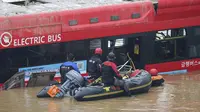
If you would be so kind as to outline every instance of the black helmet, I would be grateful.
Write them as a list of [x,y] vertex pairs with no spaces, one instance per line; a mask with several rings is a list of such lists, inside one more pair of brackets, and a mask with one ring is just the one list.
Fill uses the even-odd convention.
[[67,61],[74,61],[75,60],[75,56],[71,53],[69,53],[67,57]]
[[114,61],[116,58],[114,53],[112,52],[110,52],[107,57],[109,61]]

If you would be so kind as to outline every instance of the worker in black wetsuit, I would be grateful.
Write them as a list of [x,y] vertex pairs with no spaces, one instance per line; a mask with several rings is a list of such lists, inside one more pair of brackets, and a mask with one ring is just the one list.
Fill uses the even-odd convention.
[[88,64],[88,74],[90,77],[90,79],[94,79],[94,80],[100,77],[101,75],[101,67],[102,61],[101,60],[102,52],[103,52],[101,48],[96,48],[93,56],[89,59]]
[[68,72],[73,69],[74,70],[78,72],[79,74],[80,72],[78,68],[76,63],[74,63],[75,57],[71,52],[67,57],[67,62],[63,63],[60,67],[61,81],[61,83],[64,83],[66,80],[66,76],[65,76],[67,72]]
[[[54,97],[59,98],[65,97],[63,96],[67,93],[68,93],[73,96],[76,93],[74,93],[77,88],[81,86],[84,86],[85,81],[84,80],[84,79],[81,75],[76,63],[74,63],[75,57],[71,52],[67,57],[67,62],[63,63],[60,67],[61,81],[61,85],[62,83],[61,87],[58,87],[59,90]],[[82,78],[83,80],[81,82],[78,80],[70,80],[72,79],[76,79],[76,78],[81,80]],[[70,75],[74,75],[74,77],[69,76],[71,77],[69,78],[68,76]],[[56,91],[58,90],[53,90]],[[57,89],[56,87],[55,89]]]
[[104,86],[111,86],[113,85],[122,87],[129,96],[132,94],[129,92],[129,88],[128,84],[126,84],[124,80],[123,80],[121,75],[120,75],[116,65],[114,62],[114,61],[116,58],[114,53],[112,52],[110,52],[107,57],[108,59],[108,61],[105,61],[102,65],[102,81],[104,84]]

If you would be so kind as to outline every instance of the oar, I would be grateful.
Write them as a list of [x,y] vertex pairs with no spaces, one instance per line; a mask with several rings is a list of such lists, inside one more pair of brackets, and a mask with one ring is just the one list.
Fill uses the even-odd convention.
[[130,60],[130,59],[124,63],[118,70],[119,72]]
[[131,62],[132,65],[134,70],[136,70],[136,68],[132,60],[129,55],[129,53],[127,53],[127,56]]

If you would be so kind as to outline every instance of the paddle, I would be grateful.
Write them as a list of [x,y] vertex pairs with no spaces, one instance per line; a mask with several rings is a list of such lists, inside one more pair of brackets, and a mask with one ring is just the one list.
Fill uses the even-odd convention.
[[136,68],[132,60],[129,55],[129,53],[127,53],[127,56],[131,62],[133,69],[136,70]]

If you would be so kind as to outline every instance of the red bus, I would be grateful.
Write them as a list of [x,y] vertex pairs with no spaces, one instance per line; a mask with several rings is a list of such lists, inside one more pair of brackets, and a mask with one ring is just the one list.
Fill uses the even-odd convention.
[[106,60],[106,56],[111,48],[109,44],[114,40],[121,41],[115,45],[115,53],[117,56],[117,64],[123,63],[123,58],[120,57],[120,53],[125,53],[129,52],[137,68],[142,68],[148,70],[151,68],[157,68],[160,73],[164,72],[180,70],[191,71],[200,69],[200,38],[198,38],[200,35],[200,0],[159,0],[158,3],[153,3],[149,1],[139,2],[132,2],[125,4],[105,6],[98,7],[64,11],[17,16],[5,17],[0,17],[0,78],[0,83],[4,82],[15,73],[18,71],[18,68],[23,67],[52,64],[64,62],[66,54],[70,52],[74,53],[76,57],[76,60],[87,60],[92,55],[93,51],[96,47],[101,47],[103,50],[103,56],[102,60]]

